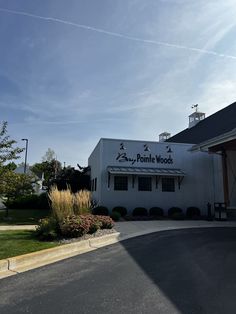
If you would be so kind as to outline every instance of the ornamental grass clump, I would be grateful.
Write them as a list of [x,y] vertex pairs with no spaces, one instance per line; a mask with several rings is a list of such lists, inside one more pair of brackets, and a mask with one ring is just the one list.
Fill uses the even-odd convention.
[[73,214],[73,195],[70,189],[59,191],[57,187],[53,186],[50,191],[48,195],[51,202],[51,206],[53,215],[57,220],[58,221],[62,221],[63,219],[64,218]]
[[74,204],[74,214],[78,215],[87,214],[91,213],[91,192],[87,190],[80,190],[79,192],[75,193],[73,198]]

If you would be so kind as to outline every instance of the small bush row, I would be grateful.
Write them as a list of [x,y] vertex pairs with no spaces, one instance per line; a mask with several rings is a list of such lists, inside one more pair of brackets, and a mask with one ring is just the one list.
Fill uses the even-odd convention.
[[[136,217],[141,216],[145,217],[146,216],[157,217],[161,217],[160,218],[164,216],[164,212],[162,208],[158,207],[153,207],[149,209],[149,212],[146,208],[142,207],[137,207],[132,211],[132,216]],[[118,221],[121,217],[125,217],[127,214],[127,209],[124,207],[119,206],[121,207],[114,207],[111,214],[110,215],[114,221]],[[182,209],[178,207],[171,207],[168,211],[168,217],[176,220],[185,218],[185,216]],[[200,210],[196,207],[188,207],[186,211],[186,217],[189,219],[194,219],[198,218],[202,215],[201,214]],[[109,211],[107,207],[103,206],[98,206],[93,209],[93,214],[96,215],[103,215],[107,216],[109,215]]]
[[95,233],[98,229],[109,229],[113,228],[114,224],[113,220],[109,217],[105,216],[98,216],[100,215],[95,216],[90,214],[84,215],[71,215],[66,217],[59,222],[56,218],[52,216],[48,218],[41,219],[36,229],[36,235],[42,240],[51,240],[62,237],[65,238],[73,238],[80,237],[86,234],[91,234]]

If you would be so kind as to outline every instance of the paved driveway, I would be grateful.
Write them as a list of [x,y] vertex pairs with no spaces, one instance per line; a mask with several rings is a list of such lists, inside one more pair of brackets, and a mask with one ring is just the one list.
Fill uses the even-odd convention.
[[228,314],[235,313],[236,305],[236,249],[236,228],[204,228],[166,231],[131,239],[76,257],[51,265],[1,280],[0,313],[94,313],[98,314],[111,313],[166,313],[170,314],[179,313],[193,314],[210,313],[214,314],[221,313]]

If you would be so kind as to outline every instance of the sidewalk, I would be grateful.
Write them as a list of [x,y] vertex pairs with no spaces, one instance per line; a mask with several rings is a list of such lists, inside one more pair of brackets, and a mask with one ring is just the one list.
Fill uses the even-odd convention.
[[37,225],[2,225],[4,226],[0,226],[0,231],[15,230],[35,230],[36,226]]
[[222,227],[236,227],[236,221],[204,221],[200,220],[192,221],[188,220],[188,221],[163,220],[161,221],[140,221],[118,222],[114,225],[117,232],[120,232],[120,240],[125,240],[137,236],[139,236],[155,232],[169,230],[179,229],[194,228]]

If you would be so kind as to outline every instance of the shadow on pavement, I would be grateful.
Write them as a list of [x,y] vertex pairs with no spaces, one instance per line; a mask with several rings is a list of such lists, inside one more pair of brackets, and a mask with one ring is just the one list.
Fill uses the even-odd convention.
[[[236,228],[204,228],[200,229],[191,229],[166,231],[144,236],[126,241],[121,242],[122,245],[139,266],[149,277],[155,284],[155,285],[175,307],[181,313],[187,314],[200,313],[235,313],[236,307]],[[140,289],[145,289],[145,287],[140,287]]]

